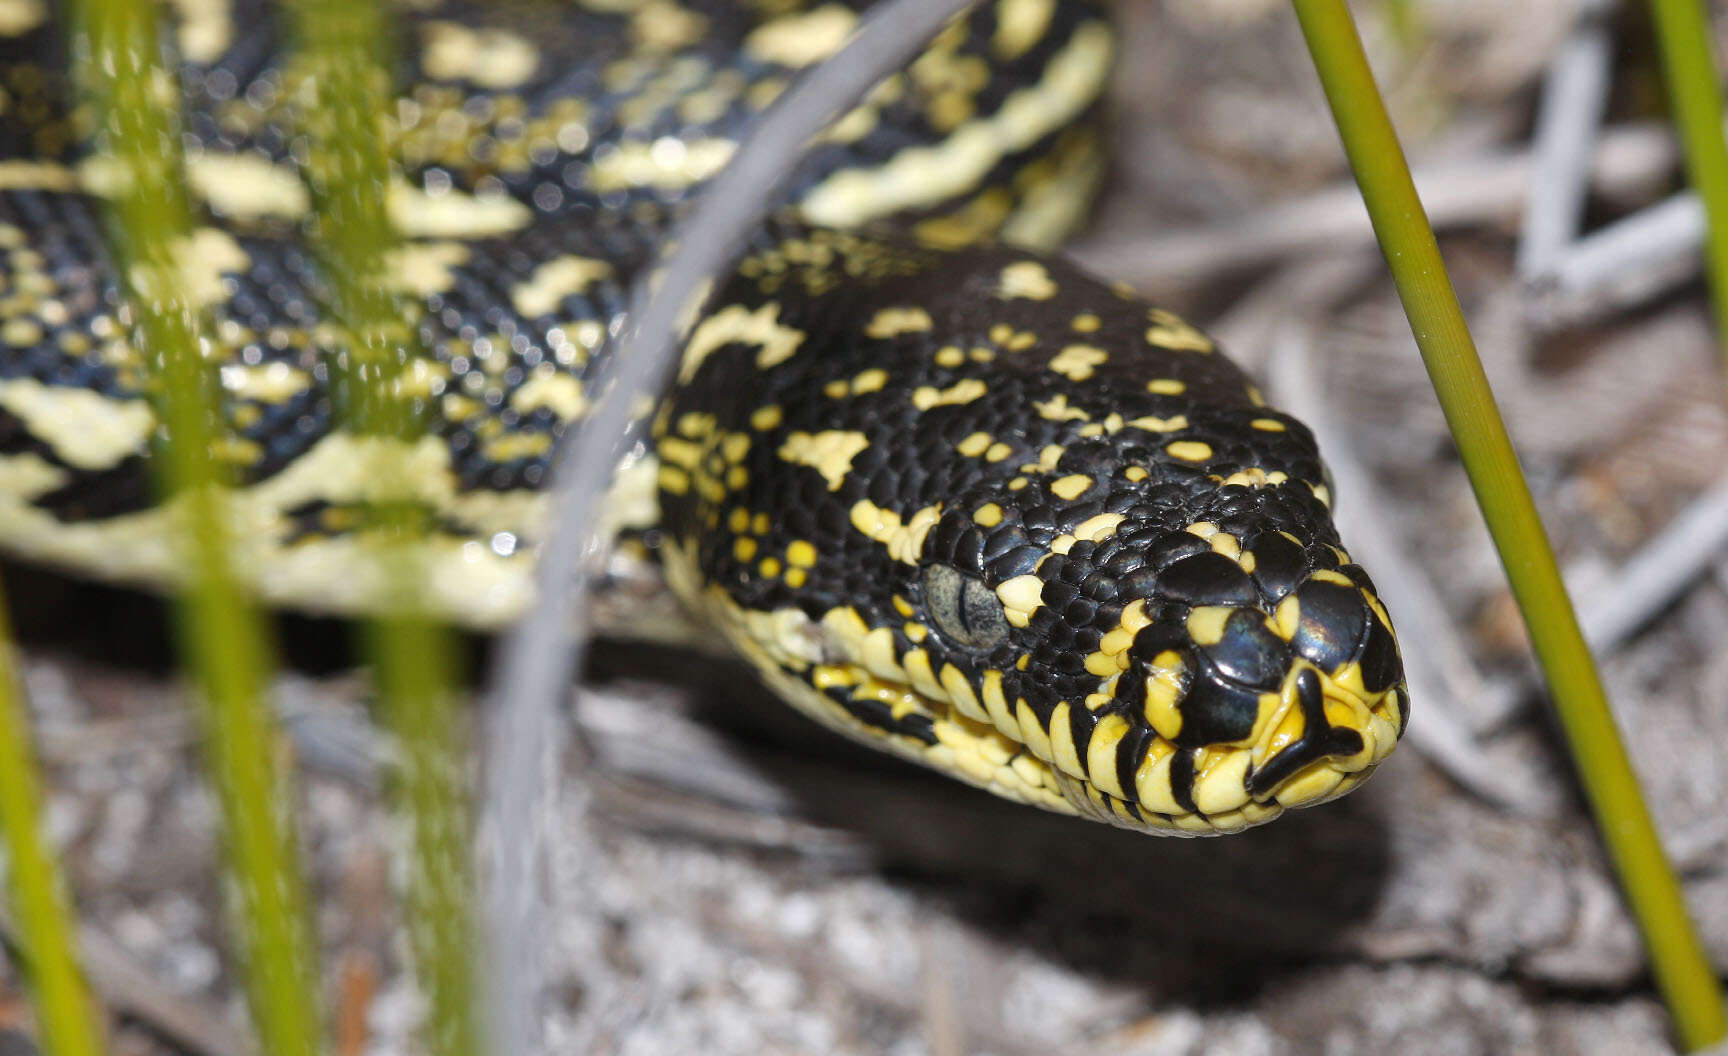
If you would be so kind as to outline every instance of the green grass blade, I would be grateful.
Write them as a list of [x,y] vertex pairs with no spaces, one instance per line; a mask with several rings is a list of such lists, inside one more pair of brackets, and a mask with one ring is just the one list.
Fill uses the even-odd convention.
[[299,49],[295,63],[304,76],[300,125],[308,132],[307,174],[313,197],[312,239],[343,348],[331,350],[341,418],[350,432],[367,438],[368,479],[377,482],[364,517],[390,596],[386,612],[369,622],[365,636],[385,718],[402,750],[393,793],[411,828],[405,914],[418,978],[430,1012],[423,1030],[426,1050],[439,1056],[473,1056],[479,1044],[473,976],[476,950],[463,755],[465,739],[456,697],[458,643],[448,629],[417,615],[425,609],[422,585],[428,573],[414,548],[428,537],[424,508],[410,489],[394,494],[389,488],[418,479],[408,464],[423,433],[420,408],[399,382],[418,338],[389,282],[396,237],[389,222],[386,196],[390,174],[384,116],[390,104],[385,18],[375,0],[294,0]]
[[103,1023],[78,962],[75,929],[62,869],[43,838],[41,781],[31,741],[29,715],[14,662],[10,630],[4,607],[0,605],[0,834],[4,839],[7,873],[25,975],[31,991],[43,1050],[49,1056],[97,1056],[106,1051]]
[[1491,393],[1464,318],[1344,0],[1292,0],[1352,166],[1420,350],[1544,670],[1579,773],[1628,902],[1643,933],[1655,976],[1683,1045],[1694,1051],[1728,1035],[1721,989],[1686,910],[1679,884],[1664,854],[1564,588],[1532,498]]
[[156,37],[156,8],[145,0],[80,0],[74,48],[81,85],[95,116],[97,158],[111,170],[115,251],[135,315],[130,337],[147,364],[155,412],[167,432],[152,461],[183,525],[182,648],[196,681],[208,766],[223,818],[222,842],[232,890],[231,907],[254,1025],[264,1052],[272,1056],[312,1056],[321,1046],[315,963],[291,810],[295,799],[276,752],[277,730],[263,695],[269,663],[263,627],[234,574],[215,441],[220,434],[216,378],[202,354],[199,312],[187,279],[201,252],[192,238],[172,76],[161,64]]
[[1724,141],[1723,106],[1713,61],[1707,9],[1702,0],[1651,0],[1651,9],[1665,78],[1682,144],[1689,180],[1704,205],[1707,225],[1705,252],[1707,274],[1719,341],[1728,357],[1728,144]]

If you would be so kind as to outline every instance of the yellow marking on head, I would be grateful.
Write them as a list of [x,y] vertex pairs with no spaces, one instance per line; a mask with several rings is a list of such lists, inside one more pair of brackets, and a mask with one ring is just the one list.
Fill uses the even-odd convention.
[[1047,401],[1031,401],[1033,407],[1042,418],[1054,421],[1077,420],[1085,421],[1090,417],[1086,411],[1069,405],[1065,394],[1058,393]]
[[633,42],[646,51],[669,52],[700,41],[708,29],[708,19],[704,16],[684,8],[671,0],[648,0],[632,13],[630,32]]
[[830,430],[814,434],[796,431],[787,436],[777,453],[782,460],[815,469],[827,482],[829,491],[837,491],[842,485],[855,457],[869,446],[870,440],[864,433],[855,431]]
[[1092,477],[1082,474],[1072,474],[1058,479],[1050,485],[1050,490],[1059,497],[1068,500],[1074,500],[1084,493],[1093,485],[1094,481]]
[[988,724],[991,720],[980,702],[970,682],[960,670],[952,664],[945,664],[939,675],[939,680],[949,699],[959,712],[967,717]]
[[1085,780],[1087,775],[1076,750],[1071,720],[1072,706],[1069,701],[1058,702],[1052,712],[1048,729],[1051,760],[1056,767],[1074,777]]
[[1075,315],[1071,322],[1071,329],[1078,333],[1092,333],[1098,331],[1103,323],[1100,317],[1093,313],[1088,312]]
[[1003,300],[1019,298],[1035,300],[1048,300],[1056,294],[1057,286],[1041,263],[1033,261],[1020,261],[1004,267],[1000,274],[996,295]]
[[1136,466],[1129,466],[1124,471],[1124,478],[1131,482],[1139,482],[1148,479],[1150,474],[1144,467]]
[[47,4],[42,0],[5,0],[0,6],[0,38],[21,36],[43,23],[48,17]]
[[942,506],[938,504],[918,510],[903,524],[898,513],[877,506],[868,500],[859,500],[850,510],[850,524],[867,537],[886,546],[892,558],[910,564],[917,564],[927,535],[940,519]]
[[923,643],[928,635],[928,629],[924,624],[914,621],[907,621],[903,626],[903,631],[909,640],[915,643]]
[[1008,486],[1009,491],[1016,491],[1021,490],[1028,486],[1030,482],[1029,479],[1023,476],[1017,476],[1009,481]]
[[751,517],[751,533],[761,536],[766,535],[770,529],[771,519],[766,512],[758,511]]
[[1188,461],[1202,461],[1211,457],[1213,453],[1212,448],[1208,444],[1198,441],[1177,441],[1169,444],[1165,447],[1165,451],[1174,457]]
[[1330,510],[1332,502],[1329,488],[1323,483],[1314,483],[1310,482],[1309,486],[1312,492],[1321,504]]
[[1121,786],[1117,764],[1117,753],[1120,742],[1130,729],[1128,721],[1119,713],[1111,712],[1098,722],[1088,743],[1087,771],[1092,785],[1101,791],[1119,799],[1127,798]]
[[1191,610],[1186,622],[1186,628],[1190,636],[1198,645],[1209,646],[1218,644],[1222,639],[1228,619],[1235,610],[1228,606],[1199,606]]
[[1186,391],[1186,383],[1180,380],[1160,378],[1149,381],[1146,387],[1150,393],[1161,395],[1180,395]]
[[883,308],[876,312],[866,324],[863,331],[867,337],[882,339],[892,338],[901,334],[929,331],[935,325],[928,312],[920,306]]
[[742,536],[734,539],[732,552],[735,559],[742,563],[751,561],[756,555],[758,548],[758,543],[753,537]]
[[225,364],[220,368],[219,376],[223,389],[240,398],[278,405],[306,391],[313,381],[309,374],[287,363],[279,361],[255,366],[240,364]]
[[922,386],[912,392],[911,401],[919,411],[927,411],[937,406],[950,405],[961,405],[972,402],[985,394],[987,390],[986,382],[968,377],[945,389],[938,389],[932,386]]
[[455,282],[455,269],[469,260],[469,248],[458,242],[440,241],[410,243],[392,248],[385,257],[385,281],[389,289],[425,297],[431,294],[447,292]]
[[749,421],[752,428],[758,431],[769,431],[779,426],[783,419],[783,410],[777,405],[765,405],[752,412]]
[[531,78],[539,64],[539,51],[531,41],[511,31],[489,28],[475,30],[458,23],[438,20],[424,23],[421,28],[422,41],[420,55],[421,64],[427,75],[436,80],[463,80],[484,88],[497,89],[519,86]]
[[1010,60],[1018,58],[1032,48],[1047,32],[1056,7],[1054,0],[998,0],[996,7],[997,27],[991,42],[992,53],[1000,60]]
[[515,390],[510,399],[511,407],[524,415],[542,407],[550,408],[562,421],[569,422],[581,416],[588,406],[582,382],[569,374],[554,371],[535,375]]
[[536,458],[547,453],[552,446],[552,437],[548,433],[516,431],[503,434],[486,441],[481,447],[482,454],[489,460],[502,463],[527,458]]
[[1012,578],[999,585],[995,592],[1004,606],[1005,617],[1012,626],[1022,628],[1028,626],[1031,616],[1042,604],[1043,582],[1037,575],[1024,574]]
[[800,568],[791,568],[786,571],[783,577],[783,581],[788,587],[797,588],[804,586],[808,579],[808,570]]
[[743,40],[746,53],[757,59],[794,69],[800,69],[815,64],[839,50],[851,33],[857,20],[856,13],[840,4],[829,3],[810,11],[779,17],[756,28]]
[[1013,449],[1009,444],[1001,442],[993,442],[984,452],[983,456],[987,462],[995,463],[1003,461],[1012,454]]
[[82,470],[103,470],[112,468],[131,455],[144,453],[157,421],[147,402],[141,399],[116,399],[82,388],[44,385],[30,377],[0,381],[0,406],[23,422],[29,435],[44,443],[60,461]]
[[1125,427],[1134,428],[1150,432],[1174,432],[1188,428],[1190,423],[1184,415],[1179,414],[1168,418],[1161,418],[1154,416],[1145,416],[1130,420],[1124,423]]
[[779,576],[783,567],[782,563],[777,557],[769,556],[762,559],[758,565],[759,573],[766,578],[775,578]]
[[804,332],[778,323],[780,304],[771,300],[753,311],[737,304],[729,305],[703,319],[686,342],[680,367],[679,380],[684,383],[693,378],[707,357],[723,346],[733,342],[758,346],[756,364],[759,369],[766,369],[785,361],[797,351],[806,336]]
[[392,182],[386,192],[386,211],[393,227],[402,237],[453,238],[477,238],[507,234],[525,227],[534,216],[529,208],[505,194],[469,194],[452,188],[437,196],[399,179]]
[[1149,317],[1155,324],[1146,331],[1146,340],[1153,345],[1177,351],[1212,352],[1214,347],[1213,342],[1202,333],[1173,313],[1160,309],[1154,308],[1149,311]]
[[915,614],[915,610],[911,604],[900,595],[896,594],[892,596],[892,603],[897,612],[903,617],[910,618]]
[[1280,420],[1269,418],[1256,418],[1250,422],[1251,427],[1257,430],[1269,432],[1284,432],[1287,428],[1286,424]]
[[966,360],[965,354],[958,346],[949,345],[938,349],[933,358],[936,365],[946,368],[951,369],[963,366]]
[[855,395],[860,395],[878,391],[884,387],[889,377],[888,372],[881,368],[869,368],[859,373],[851,382],[851,392]]
[[1238,750],[1207,753],[1212,756],[1197,770],[1193,788],[1193,799],[1198,810],[1207,815],[1220,814],[1239,809],[1251,800],[1245,784],[1250,757],[1249,752]]
[[788,544],[786,551],[786,559],[793,566],[805,568],[813,567],[816,563],[819,554],[814,545],[807,540],[797,539]]
[[1275,486],[1287,482],[1289,478],[1285,472],[1278,470],[1269,473],[1257,466],[1235,472],[1219,480],[1220,485],[1225,486],[1237,485],[1249,487]]
[[962,439],[956,446],[956,450],[961,454],[967,457],[976,457],[984,453],[991,444],[992,440],[990,434],[983,432],[975,432]]
[[1101,349],[1088,345],[1075,344],[1067,346],[1049,361],[1049,369],[1063,375],[1076,382],[1084,381],[1094,375],[1096,367],[1106,362],[1109,358],[1108,353]]
[[533,319],[550,314],[561,305],[566,297],[584,292],[596,282],[613,275],[612,266],[605,261],[572,254],[557,257],[538,266],[529,277],[511,291],[512,304],[523,317]]
[[1016,741],[1021,741],[1021,731],[1009,708],[1002,688],[1003,676],[1000,671],[990,669],[983,672],[981,697],[990,720],[1000,732]]
[[1144,715],[1158,735],[1172,741],[1179,735],[1182,725],[1182,716],[1177,707],[1184,689],[1186,664],[1181,654],[1172,650],[1164,650],[1154,658],[1145,680],[1145,694]]
[[708,179],[725,166],[737,149],[736,141],[715,137],[687,140],[666,136],[650,142],[630,140],[617,144],[614,150],[595,160],[589,171],[589,183],[595,191],[603,193],[645,187],[674,190],[690,187]]
[[1245,393],[1253,405],[1257,407],[1262,407],[1266,406],[1266,401],[1263,395],[1257,387],[1250,385],[1245,388]]
[[993,325],[988,335],[991,341],[1008,351],[1014,352],[1023,351],[1037,343],[1037,335],[1030,331],[1017,331],[1011,326],[1005,323]]

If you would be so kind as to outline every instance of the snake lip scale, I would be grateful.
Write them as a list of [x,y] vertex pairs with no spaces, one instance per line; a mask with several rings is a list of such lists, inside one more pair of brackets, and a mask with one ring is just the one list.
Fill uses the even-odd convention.
[[[1233,832],[1354,789],[1390,753],[1407,725],[1409,702],[1390,616],[1332,527],[1330,483],[1309,430],[1271,406],[1201,330],[1043,251],[1081,218],[1102,167],[1101,97],[1115,48],[1105,7],[1087,0],[994,0],[959,20],[819,139],[790,182],[785,202],[687,322],[676,377],[655,409],[648,452],[621,469],[607,506],[623,553],[658,564],[672,590],[790,703],[829,727],[1006,797],[1135,829],[1180,834]],[[384,201],[398,236],[376,278],[405,322],[395,386],[424,428],[415,438],[357,435],[339,421],[332,378],[345,346],[309,227],[304,71],[264,0],[186,6],[168,26],[195,218],[179,276],[209,338],[238,561],[249,588],[268,602],[351,614],[375,610],[387,596],[364,515],[389,457],[391,500],[419,508],[426,531],[406,546],[434,614],[475,627],[497,626],[523,607],[553,447],[588,408],[587,384],[606,366],[631,281],[656,259],[666,232],[787,82],[841,45],[865,3],[730,0],[429,2],[395,12],[397,103],[382,138],[394,165]],[[69,117],[61,31],[38,0],[0,0],[0,544],[14,554],[112,580],[170,586],[181,577],[171,537],[176,504],[148,486],[156,414],[101,216],[115,181]]]

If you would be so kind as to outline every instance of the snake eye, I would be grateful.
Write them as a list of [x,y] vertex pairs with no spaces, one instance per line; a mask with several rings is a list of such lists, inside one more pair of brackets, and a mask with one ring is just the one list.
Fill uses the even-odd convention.
[[973,650],[984,650],[993,647],[1007,635],[1009,629],[1002,603],[994,591],[979,578],[964,574],[949,565],[933,564],[925,569],[923,580],[924,596],[928,613],[942,635],[956,644]]

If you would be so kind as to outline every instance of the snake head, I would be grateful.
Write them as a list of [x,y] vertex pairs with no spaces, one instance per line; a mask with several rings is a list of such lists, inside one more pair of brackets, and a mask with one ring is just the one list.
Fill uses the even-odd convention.
[[680,592],[704,605],[782,694],[832,726],[1005,796],[1133,828],[1191,834],[1234,831],[1353,789],[1389,754],[1406,725],[1408,701],[1391,622],[1366,572],[1349,558],[1330,520],[1331,491],[1310,430],[1269,406],[1209,339],[1178,319],[1061,264],[995,248],[947,256],[864,242],[849,251],[863,281],[837,286],[825,305],[739,280],[691,342],[706,372],[753,376],[755,388],[716,397],[697,374],[662,418],[662,497]]

